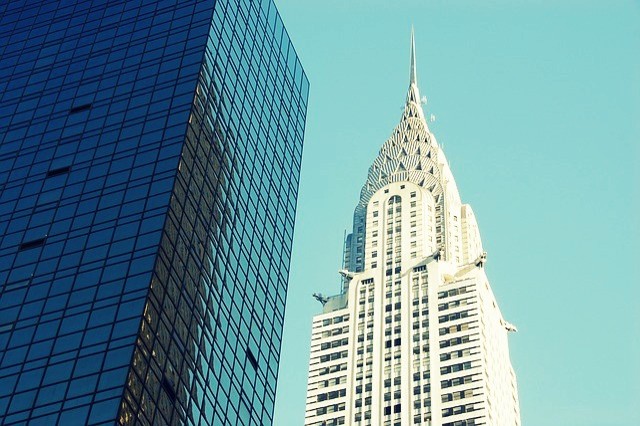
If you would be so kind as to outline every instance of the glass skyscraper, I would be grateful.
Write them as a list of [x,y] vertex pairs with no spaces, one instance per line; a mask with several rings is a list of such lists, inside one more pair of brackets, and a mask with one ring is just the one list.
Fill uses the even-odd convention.
[[309,83],[272,1],[227,0],[207,1],[54,1],[26,0],[2,2],[0,15],[0,424],[115,424],[268,425],[272,422]]

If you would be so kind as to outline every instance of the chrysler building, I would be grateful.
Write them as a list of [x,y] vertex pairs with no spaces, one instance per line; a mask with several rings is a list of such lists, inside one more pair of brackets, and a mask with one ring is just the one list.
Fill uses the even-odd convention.
[[516,330],[501,314],[484,269],[486,258],[474,213],[469,205],[462,203],[444,152],[429,129],[422,109],[417,80],[414,37],[412,31],[409,87],[401,119],[370,168],[354,214],[353,232],[346,239],[341,293],[333,296],[314,295],[323,303],[323,312],[313,319],[305,420],[307,426],[353,425],[394,426],[424,425],[437,426],[469,426],[473,425],[520,426],[520,418],[516,379],[509,357],[508,334]]

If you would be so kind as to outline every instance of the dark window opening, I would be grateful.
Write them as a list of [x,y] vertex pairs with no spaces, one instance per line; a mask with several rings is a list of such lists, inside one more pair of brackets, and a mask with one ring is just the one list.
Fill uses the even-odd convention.
[[70,172],[71,166],[63,166],[65,167],[61,167],[54,169],[52,169],[47,172],[47,177],[53,177],[65,174]]
[[46,238],[40,238],[38,239],[29,241],[21,243],[20,245],[19,250],[26,250],[42,246],[45,242]]
[[171,400],[174,401],[176,400],[176,392],[174,388],[174,386],[171,380],[165,376],[162,379],[161,384],[162,388],[166,393]]
[[258,364],[257,360],[251,350],[252,349],[247,348],[246,352],[247,358],[252,366],[256,371],[258,368]]
[[79,106],[71,108],[70,113],[71,114],[77,113],[91,109],[92,105],[93,104],[89,103],[87,104],[79,105]]

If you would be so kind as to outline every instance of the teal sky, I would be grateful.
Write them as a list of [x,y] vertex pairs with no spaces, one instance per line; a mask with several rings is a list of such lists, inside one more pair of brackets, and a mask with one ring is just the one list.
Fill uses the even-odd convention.
[[639,218],[640,102],[640,1],[626,0],[489,0],[481,2],[470,0],[275,0],[311,83],[298,207],[276,407],[275,426],[303,425],[312,316],[322,308],[311,296],[312,292],[338,293],[344,229],[351,229],[352,214],[371,162],[399,120],[409,80],[409,41],[411,24],[415,26],[419,90],[429,98],[424,111],[437,117],[429,126],[446,152],[463,200],[473,206],[488,255],[487,273],[505,318],[520,329],[510,337],[511,359],[517,374],[523,426],[599,426],[640,424],[640,222]]

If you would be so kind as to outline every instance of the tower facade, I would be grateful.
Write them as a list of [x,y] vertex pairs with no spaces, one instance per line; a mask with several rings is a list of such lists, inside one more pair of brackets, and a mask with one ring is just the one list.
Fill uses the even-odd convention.
[[324,312],[313,319],[305,425],[363,425],[406,426],[420,424],[438,426],[461,426],[480,425],[511,426],[520,424],[516,380],[509,358],[507,333],[516,329],[503,319],[483,268],[486,259],[474,214],[470,206],[462,203],[445,155],[428,127],[420,103],[412,33],[410,83],[405,106],[400,122],[384,145],[370,169],[354,214],[354,229],[346,241],[342,292],[322,299]]
[[133,424],[268,425],[272,423],[308,92],[307,79],[272,1],[47,1],[4,1],[0,6],[0,424]]

